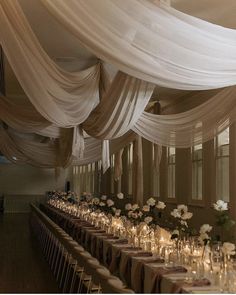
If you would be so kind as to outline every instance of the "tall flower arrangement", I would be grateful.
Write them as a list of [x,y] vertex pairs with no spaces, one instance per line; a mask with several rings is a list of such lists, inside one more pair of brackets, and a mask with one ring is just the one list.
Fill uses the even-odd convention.
[[211,238],[209,235],[210,231],[211,233],[212,228],[213,227],[208,224],[204,224],[200,227],[199,234],[199,240],[200,244],[205,246],[206,245],[210,242]]
[[176,207],[178,208],[173,209],[170,214],[171,214],[172,218],[173,216],[177,222],[174,222],[175,226],[175,229],[173,233],[172,234],[172,238],[176,238],[180,235],[186,234],[189,230],[188,222],[187,221],[192,218],[193,215],[191,211],[190,213],[187,206],[183,204],[181,204]]
[[154,226],[160,222],[160,218],[162,217],[162,212],[165,208],[166,206],[164,202],[158,201],[157,201],[152,197],[147,200],[145,205],[142,208],[142,214],[143,212],[142,220],[147,224],[151,226]]
[[227,203],[222,200],[218,200],[217,202],[213,204],[213,207],[216,212],[215,216],[216,220],[215,224],[218,226],[220,232],[221,233],[217,235],[216,239],[219,240],[223,240],[224,238],[224,232],[225,230],[228,231],[232,228],[233,225],[235,225],[235,221],[230,217],[228,209],[228,203]]
[[127,203],[125,206],[125,213],[126,219],[128,219],[131,223],[135,225],[139,224],[142,220],[143,213],[140,209],[139,205],[138,204],[134,204],[132,205],[131,203]]

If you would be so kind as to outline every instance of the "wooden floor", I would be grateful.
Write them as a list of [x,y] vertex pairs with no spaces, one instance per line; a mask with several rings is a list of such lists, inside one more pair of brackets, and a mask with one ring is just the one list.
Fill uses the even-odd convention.
[[0,213],[0,293],[58,293],[59,291],[57,287],[56,282],[42,254],[35,238],[36,237],[31,236],[29,225],[29,214],[7,214],[1,215]]

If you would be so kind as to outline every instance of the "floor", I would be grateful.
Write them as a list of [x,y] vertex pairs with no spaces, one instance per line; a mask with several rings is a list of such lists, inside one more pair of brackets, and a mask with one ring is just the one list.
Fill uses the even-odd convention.
[[0,214],[0,293],[59,293],[59,291],[55,280],[42,254],[35,238],[31,234],[29,226],[29,214],[19,213],[10,214]]

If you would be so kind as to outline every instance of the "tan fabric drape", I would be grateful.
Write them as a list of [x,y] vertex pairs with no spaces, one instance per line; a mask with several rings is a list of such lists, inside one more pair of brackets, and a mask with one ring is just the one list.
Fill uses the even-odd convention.
[[26,163],[35,166],[49,168],[60,167],[64,167],[68,166],[72,162],[71,153],[72,145],[71,147],[73,133],[71,129],[64,129],[64,134],[59,138],[52,141],[40,142],[39,140],[35,140],[33,137],[28,134],[21,134],[17,133],[12,130],[5,129],[1,124],[0,126],[0,149],[3,154],[12,162],[17,164],[21,164]]
[[123,135],[133,127],[143,112],[151,96],[154,89],[154,85],[132,77],[121,72],[118,72],[107,92],[102,98],[101,102],[98,105],[91,113],[83,125],[84,130],[90,135],[97,138],[106,139],[112,139]]
[[21,100],[20,103],[15,102],[12,98],[7,98],[0,95],[0,120],[4,121],[8,125],[12,128],[21,132],[26,133],[36,133],[45,136],[49,137],[56,138],[60,137],[60,128],[48,121],[41,115],[37,111],[27,99]]
[[123,149],[119,150],[119,151],[115,153],[114,158],[115,156],[114,167],[114,177],[115,181],[119,181],[122,175],[123,171],[122,161],[122,157],[124,149]]
[[133,172],[132,177],[133,197],[134,201],[140,205],[140,206],[143,205],[143,164],[142,145],[142,139],[140,136],[136,136],[133,147]]

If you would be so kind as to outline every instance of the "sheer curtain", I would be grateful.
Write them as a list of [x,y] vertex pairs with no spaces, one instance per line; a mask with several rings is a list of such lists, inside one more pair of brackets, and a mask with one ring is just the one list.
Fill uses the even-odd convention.
[[161,6],[157,1],[139,0],[110,0],[94,1],[72,0],[68,1],[60,0],[40,0],[53,16],[82,42],[84,46],[104,60],[114,65],[120,70],[137,78],[170,88],[200,90],[229,86],[236,84],[236,31],[215,25],[182,13],[168,6]]

